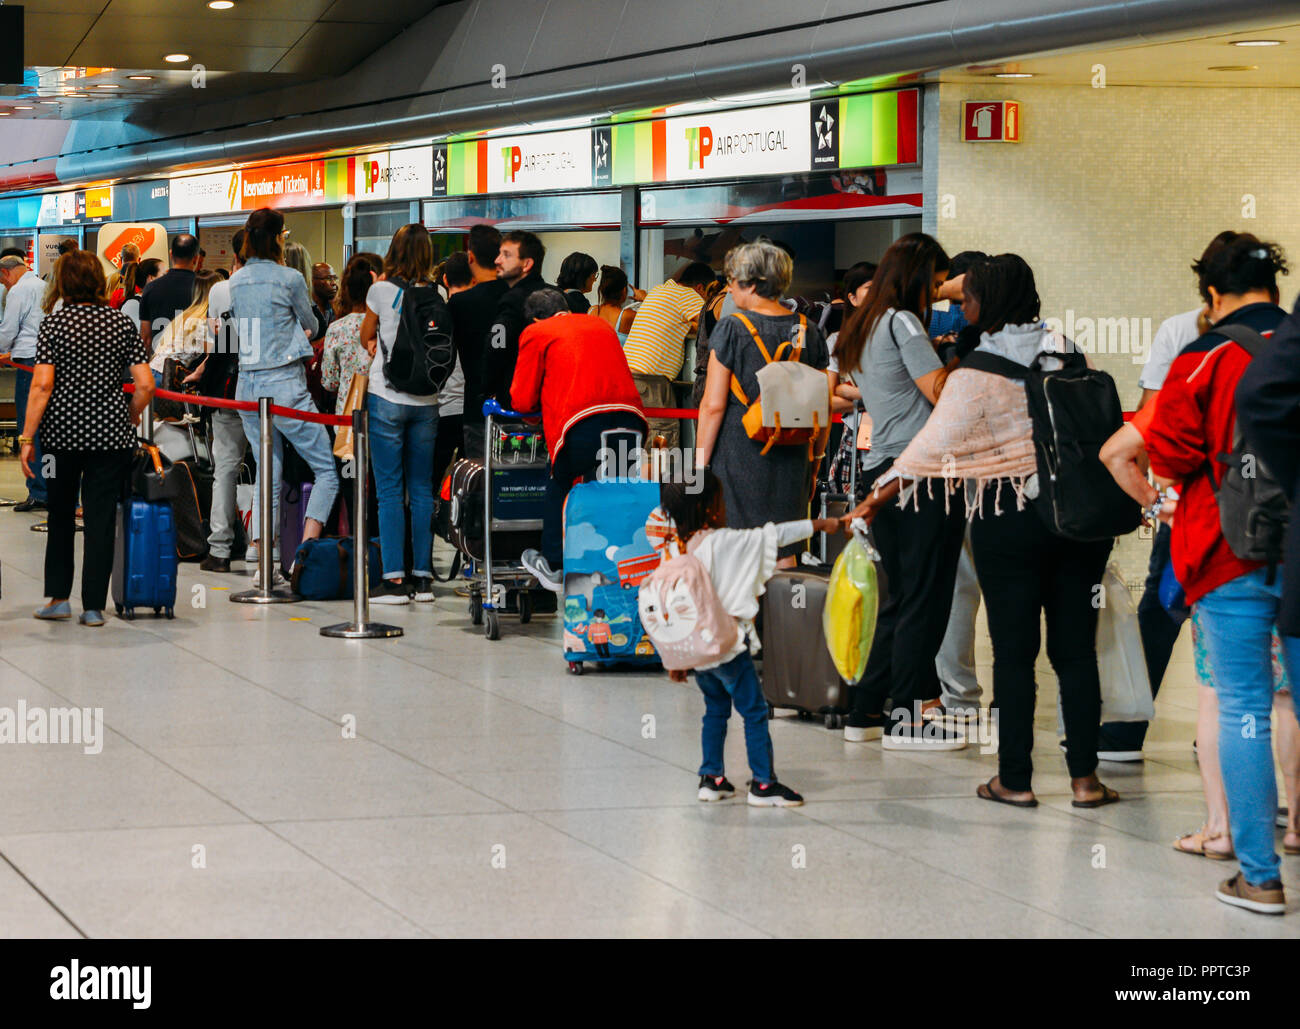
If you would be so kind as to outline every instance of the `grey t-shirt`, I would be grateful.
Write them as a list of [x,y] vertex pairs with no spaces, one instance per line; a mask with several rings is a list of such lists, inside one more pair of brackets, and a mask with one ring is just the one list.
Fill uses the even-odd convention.
[[864,347],[860,367],[851,374],[862,395],[864,406],[872,421],[872,441],[869,462],[872,466],[899,456],[928,419],[932,406],[913,381],[943,367],[927,333],[918,318],[909,312],[890,309],[877,322]]

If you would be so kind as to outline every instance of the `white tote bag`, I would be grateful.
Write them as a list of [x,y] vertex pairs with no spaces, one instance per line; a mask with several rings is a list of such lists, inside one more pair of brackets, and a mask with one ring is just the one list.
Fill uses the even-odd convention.
[[1110,564],[1103,578],[1096,641],[1096,646],[1101,688],[1101,723],[1147,721],[1154,719],[1153,699],[1140,634],[1136,607],[1129,591],[1115,565]]

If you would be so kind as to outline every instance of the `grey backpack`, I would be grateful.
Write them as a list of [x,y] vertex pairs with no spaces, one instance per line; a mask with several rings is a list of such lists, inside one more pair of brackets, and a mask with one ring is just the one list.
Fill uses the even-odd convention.
[[[1210,476],[1219,510],[1221,530],[1230,549],[1240,559],[1277,565],[1283,561],[1283,549],[1290,511],[1289,497],[1243,437],[1239,422],[1234,422],[1232,453],[1217,455],[1214,462],[1222,466],[1223,471],[1216,484],[1212,466]],[[1232,324],[1215,327],[1212,331],[1240,345],[1254,360],[1264,349],[1268,343],[1260,333],[1244,325]]]

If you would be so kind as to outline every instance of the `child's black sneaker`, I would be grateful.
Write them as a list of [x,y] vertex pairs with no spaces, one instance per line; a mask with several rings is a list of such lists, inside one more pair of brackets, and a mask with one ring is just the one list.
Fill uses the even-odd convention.
[[801,806],[804,802],[803,797],[792,789],[778,782],[762,784],[750,781],[747,801],[750,806],[769,807],[788,807]]
[[697,797],[701,801],[716,801],[729,799],[735,796],[735,787],[723,776],[701,775]]

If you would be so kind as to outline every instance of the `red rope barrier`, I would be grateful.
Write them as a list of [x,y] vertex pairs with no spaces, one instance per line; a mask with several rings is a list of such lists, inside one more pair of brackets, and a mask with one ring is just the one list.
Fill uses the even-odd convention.
[[[259,404],[252,401],[237,401],[157,389],[154,396],[194,405],[256,412]],[[272,413],[277,416],[294,418],[298,420],[339,427],[352,425],[350,416],[331,415],[272,405]],[[698,408],[644,408],[646,417],[669,419],[698,419]],[[11,362],[13,367],[27,371],[34,371],[33,367]],[[1125,422],[1131,420],[1135,413],[1126,411],[1124,415]],[[134,392],[134,384],[124,385],[125,392]],[[842,422],[842,416],[834,415],[833,421]]]
[[[153,396],[192,405],[255,412],[259,409],[257,402],[251,401],[238,401],[160,389],[156,389]],[[270,409],[274,415],[315,423],[340,427],[351,426],[351,417],[327,414],[273,405]],[[34,373],[34,367],[11,362],[12,366],[18,369]],[[124,392],[132,393],[136,390],[133,382],[123,385]]]

